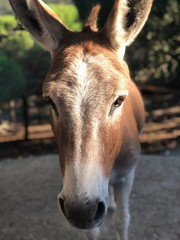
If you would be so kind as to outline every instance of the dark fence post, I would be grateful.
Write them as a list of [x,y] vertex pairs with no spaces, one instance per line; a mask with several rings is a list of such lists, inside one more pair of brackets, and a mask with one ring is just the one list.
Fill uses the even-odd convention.
[[29,124],[28,111],[28,101],[26,96],[24,96],[22,97],[23,105],[23,115],[24,125],[25,129],[24,140],[28,140],[28,128]]

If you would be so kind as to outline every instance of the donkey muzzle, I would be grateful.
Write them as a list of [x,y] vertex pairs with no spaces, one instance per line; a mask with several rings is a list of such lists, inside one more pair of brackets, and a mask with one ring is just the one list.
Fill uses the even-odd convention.
[[67,201],[61,194],[58,197],[60,207],[67,220],[68,220],[71,225],[77,228],[84,229],[91,229],[100,226],[107,211],[107,204],[105,200],[98,198],[94,200],[91,200],[87,199],[81,200],[77,199],[77,201],[71,201],[73,202]]

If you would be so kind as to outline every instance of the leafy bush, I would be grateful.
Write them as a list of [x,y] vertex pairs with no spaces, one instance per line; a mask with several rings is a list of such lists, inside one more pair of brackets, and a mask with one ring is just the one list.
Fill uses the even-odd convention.
[[4,16],[0,16],[0,34],[7,34],[12,33],[14,28],[16,27],[17,23],[17,21],[16,21],[14,16],[10,15],[2,15]]
[[71,30],[76,31],[80,31],[82,26],[82,24],[80,20],[79,19],[79,14],[77,9],[74,5],[70,4],[48,4],[48,5],[60,18],[65,25],[65,26]]
[[180,88],[179,69],[178,67],[180,59],[180,48],[178,44],[180,40],[179,33],[179,19],[178,4],[178,0],[165,0],[163,1],[155,1],[147,23],[139,37],[128,51],[127,57],[133,71],[132,74],[134,79],[138,82],[142,84],[148,83],[154,85],[173,88]]
[[8,101],[13,98],[14,99],[19,97],[25,94],[26,88],[26,82],[22,72],[22,70],[19,64],[7,57],[4,53],[0,51],[0,87],[0,100],[1,102],[6,101]]
[[24,31],[16,31],[16,33],[15,34],[11,34],[6,38],[3,39],[0,45],[0,50],[6,53],[7,55],[20,63],[23,56],[26,55],[27,51],[33,47],[34,45],[34,41],[30,38],[28,33]]

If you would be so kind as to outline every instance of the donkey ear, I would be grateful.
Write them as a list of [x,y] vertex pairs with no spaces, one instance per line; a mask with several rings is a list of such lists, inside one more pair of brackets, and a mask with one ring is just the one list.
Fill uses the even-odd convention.
[[42,47],[51,52],[56,49],[66,34],[70,33],[70,31],[65,28],[61,21],[53,11],[41,0],[9,0],[10,3],[17,17],[22,24],[38,42]]
[[94,31],[96,31],[94,32],[98,31],[97,23],[98,17],[99,12],[101,7],[99,4],[96,4],[92,9],[88,18],[85,24],[84,29],[89,28]]
[[112,48],[116,50],[121,50],[119,51],[124,52],[126,46],[129,46],[134,40],[141,30],[145,23],[147,19],[150,12],[153,0],[115,0],[115,3],[111,11],[107,21],[102,31],[106,36]]

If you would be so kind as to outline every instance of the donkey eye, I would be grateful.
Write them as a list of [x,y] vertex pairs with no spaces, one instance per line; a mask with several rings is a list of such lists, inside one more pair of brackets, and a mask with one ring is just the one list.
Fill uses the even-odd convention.
[[122,95],[118,97],[112,105],[109,113],[109,116],[111,116],[115,110],[119,108],[123,102],[126,96],[127,95]]
[[123,102],[125,98],[125,96],[119,96],[113,104],[113,107],[118,108],[116,107],[120,107]]
[[48,105],[50,105],[55,112],[57,113],[57,109],[55,104],[50,97],[46,97],[44,98]]
[[52,106],[56,106],[55,105],[51,98],[49,97],[45,97],[44,99],[47,103],[48,104]]

